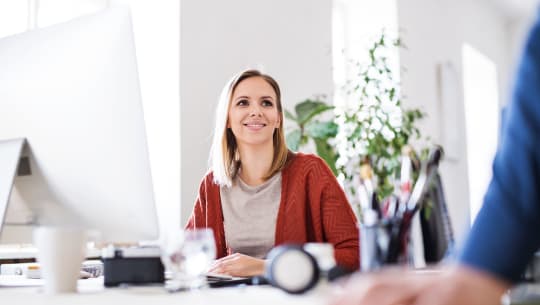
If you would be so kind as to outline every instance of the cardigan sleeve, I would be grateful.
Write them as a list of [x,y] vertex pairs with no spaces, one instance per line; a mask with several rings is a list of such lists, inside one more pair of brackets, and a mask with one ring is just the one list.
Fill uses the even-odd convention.
[[319,174],[323,177],[317,177],[317,180],[322,181],[321,197],[321,210],[323,225],[323,231],[327,242],[333,244],[337,264],[351,270],[359,270],[359,235],[356,218],[348,201],[344,192],[330,169],[322,159],[319,159],[321,169]]
[[216,247],[216,251],[217,258],[223,257],[227,255],[227,248],[225,240],[221,210],[219,198],[219,188],[213,181],[213,177],[212,173],[208,173],[203,179],[199,187],[199,191],[194,206],[192,213],[185,226],[186,230],[198,228],[211,228],[213,231]]
[[206,216],[206,205],[207,207],[206,200],[206,184],[207,176],[201,182],[199,187],[199,191],[193,208],[192,213],[186,225],[185,224],[185,229],[192,229],[199,228],[208,226],[205,220]]

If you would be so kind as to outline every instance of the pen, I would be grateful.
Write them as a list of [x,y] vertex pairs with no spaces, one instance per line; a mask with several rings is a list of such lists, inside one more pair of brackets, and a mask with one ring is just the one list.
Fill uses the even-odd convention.
[[360,176],[361,180],[365,187],[367,192],[368,198],[372,198],[372,196],[374,189],[372,181],[373,174],[372,171],[371,167],[368,162],[361,164],[360,171]]
[[370,209],[370,202],[366,188],[363,182],[361,182],[359,187],[358,190],[358,197],[359,199],[362,212],[367,211],[365,210]]
[[404,146],[402,150],[401,164],[400,177],[400,187],[399,202],[405,204],[409,198],[411,190],[411,169],[412,165],[410,156],[411,150],[411,146]]
[[392,195],[385,199],[385,205],[384,216],[387,218],[392,218],[396,214],[396,210],[398,207],[398,199],[393,195]]
[[367,199],[367,207],[377,212],[377,216],[380,218],[382,214],[376,192],[374,189],[372,178],[373,180],[373,172],[371,167],[368,162],[364,162],[360,168],[360,175],[362,183],[365,188],[365,191]]
[[377,192],[375,191],[372,192],[371,203],[371,209],[372,209],[377,212],[377,217],[378,215],[379,219],[382,217],[382,213],[379,201],[377,196]]
[[425,195],[426,191],[437,171],[438,164],[442,156],[442,150],[440,146],[435,146],[431,151],[427,162],[422,164],[420,170],[420,174],[418,179],[414,186],[413,190],[407,202],[406,206],[408,211],[416,211],[419,207]]

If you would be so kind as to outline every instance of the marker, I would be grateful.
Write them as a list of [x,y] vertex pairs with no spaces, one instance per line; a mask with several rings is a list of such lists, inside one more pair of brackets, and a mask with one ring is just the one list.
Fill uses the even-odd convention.
[[411,172],[412,162],[410,156],[411,150],[411,146],[404,146],[402,150],[401,162],[400,179],[400,186],[399,203],[405,204],[409,198],[412,186],[411,177]]
[[437,170],[439,162],[442,156],[442,150],[440,146],[435,146],[430,153],[428,161],[426,163],[422,163],[419,177],[417,181],[414,186],[412,193],[407,203],[407,211],[415,211],[420,208],[419,204],[421,204],[429,185],[430,185]]
[[368,208],[372,209],[376,211],[378,216],[381,217],[382,215],[379,203],[376,192],[375,192],[372,179],[373,179],[373,172],[371,167],[368,162],[361,164],[360,171],[360,176],[363,186],[364,184],[367,200],[368,198]]

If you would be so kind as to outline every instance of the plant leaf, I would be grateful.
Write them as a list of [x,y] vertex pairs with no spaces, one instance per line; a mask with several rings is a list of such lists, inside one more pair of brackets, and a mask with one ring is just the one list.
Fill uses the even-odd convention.
[[334,174],[336,177],[337,175],[337,170],[335,166],[336,158],[337,160],[336,155],[332,147],[328,144],[326,140],[320,139],[314,139],[314,141],[316,145],[317,154],[323,159],[324,159],[327,164],[330,168]]
[[297,122],[297,118],[291,113],[286,109],[284,109],[285,115],[285,117],[295,122]]
[[297,116],[297,120],[296,120],[299,125],[304,125],[311,119],[316,115],[328,110],[335,108],[321,101],[314,101],[308,99],[296,105],[295,109]]
[[301,133],[299,129],[295,129],[287,134],[286,137],[286,141],[288,148],[292,150],[293,151],[298,151],[298,149],[300,145],[301,137]]
[[333,121],[322,122],[316,121],[307,124],[305,128],[305,132],[309,137],[327,140],[328,138],[332,138],[337,135],[338,127]]

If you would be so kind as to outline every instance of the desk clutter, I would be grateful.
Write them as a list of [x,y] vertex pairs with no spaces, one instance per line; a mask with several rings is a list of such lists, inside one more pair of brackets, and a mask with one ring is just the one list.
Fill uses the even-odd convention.
[[[438,172],[438,166],[443,154],[442,149],[436,145],[429,153],[427,161],[412,160],[410,154],[404,151],[401,162],[400,179],[396,183],[398,192],[380,201],[372,179],[373,174],[369,164],[364,164],[361,169],[361,182],[358,192],[360,203],[360,213],[361,271],[375,271],[385,265],[398,264],[409,264],[414,265],[413,250],[411,246],[411,230],[415,217],[419,216],[421,223],[424,259],[426,263],[435,263],[442,259],[453,246],[453,236],[441,182]],[[416,181],[413,186],[413,178],[417,174]]]
[[[42,279],[41,269],[39,263],[10,263],[8,264],[0,264],[0,275],[14,275],[23,276],[29,279]],[[80,274],[80,278],[84,279],[87,278],[95,278],[103,275],[103,263],[99,260],[87,260],[82,263]]]
[[268,284],[280,289],[290,294],[302,294],[312,289],[321,281],[332,281],[342,276],[349,274],[351,272],[336,265],[334,257],[334,250],[332,245],[327,243],[308,243],[303,245],[298,245],[294,244],[278,246],[271,250],[267,258],[267,262],[264,275],[246,278],[231,277],[219,274],[208,274],[206,275],[209,286],[213,288],[234,286],[239,285],[264,285]]
[[[268,255],[265,273],[259,276],[249,277],[235,277],[223,274],[203,273],[204,282],[201,286],[184,289],[168,289],[167,282],[174,281],[176,275],[170,270],[166,272],[162,261],[164,252],[158,247],[127,247],[119,248],[112,246],[107,247],[102,250],[101,260],[87,260],[82,263],[80,271],[80,279],[96,278],[102,279],[104,287],[132,286],[151,285],[162,286],[169,291],[178,291],[189,290],[207,287],[212,288],[230,287],[242,285],[270,285],[291,294],[302,294],[312,289],[322,281],[331,281],[349,273],[335,265],[333,245],[325,243],[308,243],[303,245],[292,244],[275,247]],[[28,279],[28,283],[19,286],[42,286],[44,283],[39,263],[21,263],[17,264],[0,264],[0,275],[6,277],[16,277],[18,281]],[[176,270],[185,270],[181,268]]]
[[322,279],[333,279],[347,273],[336,266],[333,245],[326,243],[309,243],[302,245],[284,245],[278,246],[271,250],[267,256],[265,271],[263,275],[251,277],[236,277],[220,274],[210,274],[206,272],[215,258],[215,244],[210,229],[197,229],[182,233],[180,237],[165,250],[162,258],[168,270],[165,287],[171,292],[191,290],[207,286],[213,288],[243,285],[264,285],[269,284],[291,294],[301,294],[313,288]]

